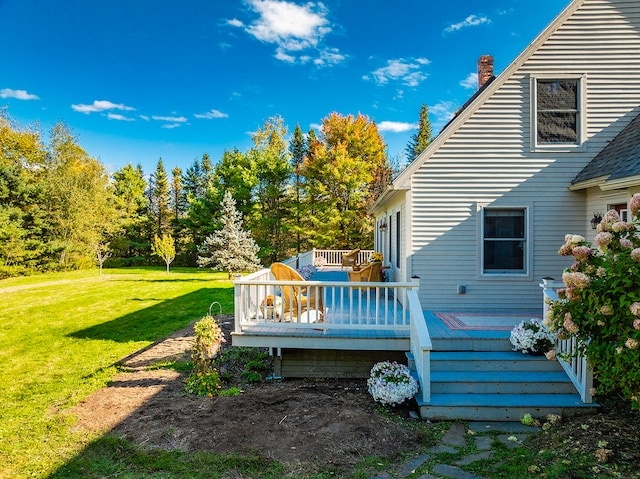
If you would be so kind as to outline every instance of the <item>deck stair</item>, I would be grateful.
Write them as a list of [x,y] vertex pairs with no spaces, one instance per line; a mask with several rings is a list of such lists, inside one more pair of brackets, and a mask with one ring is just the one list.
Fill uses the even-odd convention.
[[[431,353],[431,402],[423,402],[420,395],[415,396],[423,419],[440,420],[520,421],[527,412],[537,418],[551,414],[567,416],[593,411],[597,404],[583,404],[575,388],[557,361],[549,361],[543,356],[533,356],[511,351],[507,333],[501,332],[485,337],[474,337],[434,339],[434,347]],[[413,369],[414,363],[413,356],[408,354],[409,367]]]

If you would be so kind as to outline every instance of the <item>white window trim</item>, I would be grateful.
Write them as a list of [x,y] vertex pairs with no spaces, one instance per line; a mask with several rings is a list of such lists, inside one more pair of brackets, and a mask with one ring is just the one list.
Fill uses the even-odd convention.
[[[586,150],[586,127],[587,123],[586,110],[586,74],[547,73],[543,74],[530,75],[530,109],[531,113],[530,124],[530,138],[531,152],[559,152],[574,151],[581,152]],[[578,80],[578,98],[577,103],[579,110],[577,120],[577,142],[574,144],[565,143],[553,144],[537,144],[537,80]]]
[[[533,247],[532,240],[532,204],[498,205],[477,203],[477,241],[478,245],[477,279],[484,280],[497,280],[510,278],[529,279],[533,279],[532,254]],[[500,209],[523,209],[525,213],[525,233],[524,272],[511,272],[507,271],[501,272],[484,272],[484,211],[487,209],[491,210]]]

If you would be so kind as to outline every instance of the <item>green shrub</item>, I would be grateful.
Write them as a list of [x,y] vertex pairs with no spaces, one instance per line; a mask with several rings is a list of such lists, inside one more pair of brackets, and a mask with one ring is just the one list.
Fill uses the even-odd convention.
[[186,379],[184,389],[187,394],[194,394],[194,395],[211,397],[217,395],[221,389],[220,378],[217,369],[213,368],[206,372],[194,372]]
[[212,396],[218,394],[221,380],[218,371],[214,366],[214,360],[220,351],[221,345],[225,341],[224,334],[219,325],[213,316],[207,315],[194,325],[195,337],[194,344],[192,348],[193,371],[187,379],[185,383],[185,392],[202,396]]
[[[604,394],[618,389],[631,402],[634,409],[640,408],[640,219],[629,223],[620,221],[618,214],[614,210],[607,212],[599,226],[595,241],[598,245],[595,249],[580,235],[567,235],[559,254],[565,256],[573,256],[575,263],[562,274],[565,288],[558,291],[559,301],[552,301],[544,323],[562,339],[577,338],[579,351],[586,356],[597,380],[597,387],[592,393]],[[640,210],[640,194],[635,194],[630,205],[631,215],[635,218]]]

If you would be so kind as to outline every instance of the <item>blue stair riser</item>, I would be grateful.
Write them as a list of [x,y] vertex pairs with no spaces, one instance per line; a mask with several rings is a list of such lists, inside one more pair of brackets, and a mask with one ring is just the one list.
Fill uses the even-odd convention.
[[442,393],[447,394],[572,394],[577,391],[570,381],[563,382],[539,382],[531,383],[497,382],[493,383],[485,382],[470,382],[464,383],[456,382],[452,383],[446,382],[431,382],[431,392],[434,394]]
[[439,351],[512,351],[512,346],[509,340],[504,338],[473,338],[467,339],[448,338],[444,339],[432,339],[433,349]]
[[528,371],[562,371],[561,367],[557,361],[549,361],[545,357],[525,355],[517,352],[431,352],[431,371],[478,372],[508,372],[517,371],[521,372]]
[[422,419],[448,421],[452,420],[463,421],[504,421],[519,422],[525,414],[530,414],[534,417],[541,418],[550,414],[554,414],[563,417],[568,417],[587,412],[592,412],[580,409],[557,407],[532,407],[528,406],[514,407],[458,407],[436,406],[421,406],[419,411]]

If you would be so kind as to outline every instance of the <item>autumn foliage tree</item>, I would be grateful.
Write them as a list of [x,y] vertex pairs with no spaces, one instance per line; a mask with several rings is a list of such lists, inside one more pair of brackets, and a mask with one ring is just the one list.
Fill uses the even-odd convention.
[[304,218],[310,243],[316,247],[350,248],[371,246],[372,224],[367,215],[367,209],[391,180],[391,169],[386,154],[386,147],[375,124],[367,117],[361,114],[344,116],[333,112],[323,120],[320,136],[308,146],[308,152],[301,166],[301,173],[304,177],[304,198],[306,206]]

